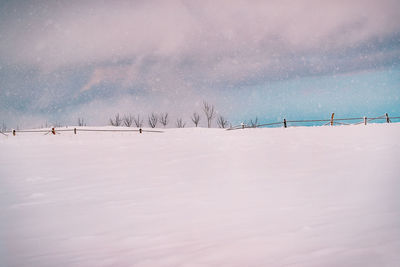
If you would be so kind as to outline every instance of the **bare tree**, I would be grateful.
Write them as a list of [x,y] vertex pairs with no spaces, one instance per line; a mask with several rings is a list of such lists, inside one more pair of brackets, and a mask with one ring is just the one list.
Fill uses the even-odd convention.
[[209,103],[204,101],[203,104],[203,110],[205,114],[206,115],[208,128],[212,127],[211,126],[212,119],[215,117],[215,111],[214,106],[209,104]]
[[56,121],[52,126],[56,128],[61,128],[62,126],[62,124],[60,122]]
[[41,128],[48,128],[49,126],[48,121],[46,120],[44,126],[42,125],[41,124]]
[[191,119],[195,125],[195,127],[197,127],[199,123],[200,119],[200,115],[196,112],[194,112],[191,118]]
[[136,115],[138,116],[133,118],[133,119],[135,126],[139,128],[143,126],[143,119],[140,118],[140,115]]
[[158,118],[157,114],[153,113],[148,117],[148,123],[151,128],[155,128],[158,122]]
[[250,121],[250,126],[254,128],[257,127],[258,123],[258,118],[257,116],[253,122],[252,118]]
[[3,132],[7,131],[7,126],[3,120],[0,131]]
[[46,119],[45,124],[41,124],[40,127],[41,129],[46,128],[48,128],[49,127],[48,122]]
[[219,128],[226,128],[228,125],[228,121],[221,115],[219,116],[218,116],[217,120],[217,124]]
[[183,122],[182,118],[178,118],[176,122],[176,126],[179,128],[184,128],[186,124],[187,123]]
[[7,131],[7,127],[4,121],[3,121],[1,126],[0,129],[0,134],[5,136],[9,136],[5,133]]
[[122,119],[120,117],[119,113],[116,114],[114,119],[112,118],[110,118],[110,125],[115,126],[120,126],[122,123]]
[[85,123],[84,119],[79,117],[78,120],[78,126],[87,126],[86,121]]
[[133,117],[130,113],[129,115],[124,115],[123,120],[124,125],[127,127],[131,127],[133,123]]
[[168,123],[169,122],[168,118],[168,114],[167,112],[165,113],[161,113],[159,117],[161,125],[162,124],[165,128]]

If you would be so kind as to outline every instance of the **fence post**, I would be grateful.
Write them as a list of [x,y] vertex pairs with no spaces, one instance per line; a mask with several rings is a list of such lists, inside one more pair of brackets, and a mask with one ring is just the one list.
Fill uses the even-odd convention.
[[388,115],[388,113],[385,113],[386,118],[386,122],[389,123],[390,123],[390,119]]
[[74,129],[74,133],[76,136],[77,132],[77,129],[75,127]]
[[16,130],[14,128],[12,132],[14,137],[15,135],[16,137]]
[[336,113],[332,113],[330,123],[331,126],[333,126],[334,120],[334,114]]
[[364,116],[364,125],[367,125],[367,118],[368,117]]
[[284,118],[283,122],[284,126],[284,128],[287,128],[287,122],[285,118]]

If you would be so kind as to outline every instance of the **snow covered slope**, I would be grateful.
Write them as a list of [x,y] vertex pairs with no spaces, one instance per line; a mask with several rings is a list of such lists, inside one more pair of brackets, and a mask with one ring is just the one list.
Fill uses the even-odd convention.
[[63,133],[59,135],[23,134],[8,137],[0,136],[0,266],[32,267],[37,266],[220,266],[324,266],[400,266],[400,124],[376,124],[367,126],[311,127],[227,131],[216,129],[168,129],[163,133],[103,133],[93,132]]

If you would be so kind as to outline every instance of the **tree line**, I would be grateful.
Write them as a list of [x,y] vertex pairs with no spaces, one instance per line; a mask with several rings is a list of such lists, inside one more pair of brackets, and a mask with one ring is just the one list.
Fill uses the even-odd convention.
[[[145,121],[150,128],[155,128],[159,125],[166,127],[170,122],[170,118],[168,112],[159,113],[159,114],[153,112],[146,117],[142,117],[139,115],[135,116],[131,114],[121,116],[119,112],[109,119],[109,124],[113,126],[117,126],[136,127],[140,128],[145,126]],[[227,128],[229,123],[227,119],[224,116],[220,115],[217,116],[215,106],[203,100],[202,110],[204,114],[207,123],[207,127],[210,128],[213,120],[217,117],[216,123],[219,128]],[[191,115],[190,120],[197,128],[202,118],[201,114],[195,112]],[[175,126],[178,128],[184,128],[187,123],[180,117],[178,117],[175,122]],[[84,120],[80,118],[78,122],[78,126],[85,126],[80,124]]]
[[[118,113],[109,119],[108,124],[114,126],[136,127],[141,128],[147,126],[151,128],[164,127],[173,123],[175,127],[180,128],[187,126],[187,122],[182,117],[178,117],[175,121],[171,121],[170,117],[168,112],[157,113],[153,112],[146,117],[145,116],[128,114],[122,116]],[[199,126],[200,121],[204,120],[208,128],[211,128],[213,122],[216,118],[216,123],[219,128],[229,128],[229,123],[225,116],[217,115],[217,113],[214,105],[203,100],[202,107],[202,112],[193,112],[190,117],[190,121],[195,127]],[[45,124],[41,124],[39,128],[57,127],[58,128],[62,127],[61,123],[57,122],[49,124],[46,120]],[[77,120],[77,126],[87,126],[87,122],[83,117],[79,117]],[[5,132],[9,129],[4,121],[0,125],[0,132]]]

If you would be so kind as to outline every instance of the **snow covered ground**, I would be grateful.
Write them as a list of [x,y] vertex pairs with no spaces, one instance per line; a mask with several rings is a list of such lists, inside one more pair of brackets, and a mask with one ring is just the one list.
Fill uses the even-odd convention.
[[168,129],[163,133],[105,133],[93,132],[63,133],[55,136],[27,133],[8,137],[0,136],[0,266],[30,267],[63,266],[228,266],[308,266],[380,266],[400,266],[400,124],[377,124],[371,125],[332,127],[308,127],[227,131],[216,129]]

